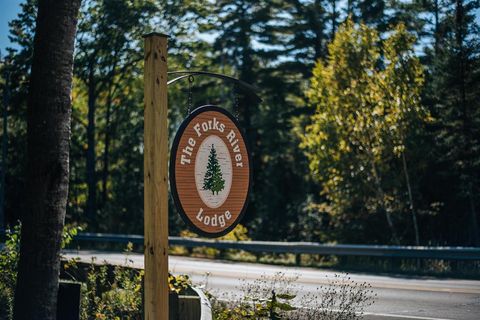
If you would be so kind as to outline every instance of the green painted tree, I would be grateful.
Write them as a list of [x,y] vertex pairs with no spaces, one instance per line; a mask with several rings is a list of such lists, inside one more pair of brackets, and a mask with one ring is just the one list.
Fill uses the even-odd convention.
[[212,194],[218,193],[224,189],[225,181],[222,174],[219,162],[218,162],[216,150],[213,144],[212,145],[208,159],[207,170],[205,174],[203,189],[212,191]]

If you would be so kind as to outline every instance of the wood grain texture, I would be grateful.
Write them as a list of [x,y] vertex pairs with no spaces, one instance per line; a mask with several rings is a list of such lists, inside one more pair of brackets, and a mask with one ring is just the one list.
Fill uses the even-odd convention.
[[[217,234],[229,228],[234,224],[238,223],[238,219],[247,200],[250,182],[250,167],[248,151],[239,129],[229,117],[219,111],[206,111],[195,116],[186,126],[179,140],[175,156],[175,186],[181,208],[187,218],[192,224],[203,232],[209,234]],[[219,137],[227,147],[231,161],[232,175],[232,183],[227,198],[219,207],[212,208],[202,201],[195,179],[195,164],[200,147],[203,141],[212,135]],[[223,132],[214,128],[203,131],[201,127],[202,123],[213,123],[214,119],[225,126]],[[181,163],[182,155],[188,156],[190,163]],[[221,215],[225,217],[225,224],[221,225],[219,221]],[[190,145],[191,155],[186,154],[184,150]],[[190,139],[194,139],[196,144],[192,147],[189,143]],[[228,210],[231,214],[231,218],[227,219],[225,214]],[[200,123],[200,134],[194,127]],[[201,209],[202,222],[197,218]],[[229,137],[230,132],[234,132],[234,138]],[[208,217],[209,224],[205,224],[205,217]],[[213,225],[213,219],[216,219],[216,225]],[[238,162],[236,156],[242,159]]]
[[168,139],[167,116],[168,109],[167,104],[167,37],[156,34],[152,34],[145,37],[144,93],[144,102],[145,106],[144,115],[144,228],[145,238],[144,242],[145,272],[144,282],[145,298],[145,320],[168,320],[168,192]]

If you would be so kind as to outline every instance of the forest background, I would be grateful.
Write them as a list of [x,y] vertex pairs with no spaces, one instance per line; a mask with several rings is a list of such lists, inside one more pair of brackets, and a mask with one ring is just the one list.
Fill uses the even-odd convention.
[[[433,0],[414,1],[236,0],[229,1],[169,0],[83,0],[77,35],[74,70],[70,186],[66,223],[85,225],[85,231],[143,234],[143,34],[154,30],[169,34],[169,70],[204,70],[231,75],[256,86],[263,101],[258,105],[237,88],[199,77],[190,85],[187,81],[169,88],[169,120],[171,137],[191,109],[206,104],[218,104],[237,114],[250,143],[254,166],[253,192],[244,223],[252,239],[349,243],[445,245],[480,245],[479,218],[480,190],[480,56],[479,1],[455,1]],[[17,18],[10,22],[10,39],[14,46],[1,56],[1,91],[3,95],[2,165],[0,203],[6,224],[14,225],[25,210],[26,130],[26,106],[36,12],[35,0],[26,0]],[[186,228],[170,202],[170,235],[176,235]]]

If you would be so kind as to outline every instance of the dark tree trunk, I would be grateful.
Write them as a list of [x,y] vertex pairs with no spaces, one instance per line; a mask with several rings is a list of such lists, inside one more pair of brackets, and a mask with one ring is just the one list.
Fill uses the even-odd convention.
[[[255,77],[254,72],[255,62],[253,56],[253,51],[251,47],[251,41],[250,36],[252,32],[249,22],[244,19],[241,19],[240,26],[243,36],[238,39],[238,47],[241,48],[242,55],[241,56],[241,64],[239,68],[239,79],[248,83],[254,83]],[[243,96],[240,100],[240,106],[235,106],[241,108],[243,115],[243,121],[244,129],[250,142],[253,142],[253,135],[251,107],[251,102],[248,96]],[[243,18],[248,14],[246,10],[242,8],[239,13]]]
[[353,5],[352,0],[348,0],[347,3],[347,15],[350,16],[351,14],[351,18],[355,21],[356,21],[353,10]]
[[115,57],[109,77],[110,77],[108,85],[108,94],[106,104],[106,114],[105,135],[104,148],[103,159],[102,182],[102,207],[105,207],[108,197],[108,182],[110,157],[110,144],[112,136],[113,131],[111,122],[114,92],[116,91],[115,81],[117,62],[117,56],[115,53]]
[[[87,141],[86,166],[86,176],[88,193],[87,196],[86,215],[89,223],[93,225],[95,224],[95,218],[97,203],[97,193],[96,184],[97,186],[96,169],[95,135],[96,127],[95,121],[96,103],[96,83],[94,73],[94,65],[93,61],[89,65],[88,90],[88,110]],[[92,60],[96,59],[93,56]]]
[[109,168],[109,155],[111,136],[111,118],[112,98],[113,94],[112,91],[112,87],[113,77],[109,87],[109,91],[107,99],[106,108],[106,113],[105,136],[104,147],[103,160],[102,183],[102,206],[105,206],[107,201],[108,195],[107,186],[108,182]]
[[336,4],[336,0],[332,0],[334,1],[331,1],[332,8],[331,27],[331,41],[333,41],[335,36],[336,30],[337,13]]
[[405,152],[403,152],[402,155],[402,160],[403,168],[405,179],[407,186],[408,195],[409,199],[409,206],[412,217],[412,222],[414,231],[415,241],[415,245],[418,246],[420,245],[420,236],[417,218],[417,216],[414,204],[412,188],[410,180],[410,176],[408,172],[407,164],[406,159]]
[[46,319],[55,319],[58,285],[60,248],[68,193],[69,171],[69,153],[71,114],[71,94],[74,43],[80,0],[57,1],[53,0],[39,0],[28,105],[27,122],[28,131],[27,138],[27,209],[22,219],[22,234],[17,284],[15,295],[14,320]]
[[324,57],[324,48],[323,44],[324,38],[324,18],[323,16],[324,12],[323,5],[320,1],[316,0],[314,4],[314,10],[312,13],[312,21],[310,21],[311,26],[315,33],[314,47],[315,53],[315,61],[317,61],[320,57]]

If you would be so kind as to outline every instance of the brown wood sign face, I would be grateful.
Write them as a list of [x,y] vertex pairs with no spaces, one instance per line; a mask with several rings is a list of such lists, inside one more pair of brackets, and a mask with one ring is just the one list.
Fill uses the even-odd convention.
[[170,184],[175,204],[184,221],[198,234],[209,237],[219,237],[229,232],[238,224],[246,209],[251,183],[252,172],[250,155],[243,135],[235,118],[224,109],[214,106],[204,106],[195,110],[184,120],[177,133],[171,150],[170,167]]

